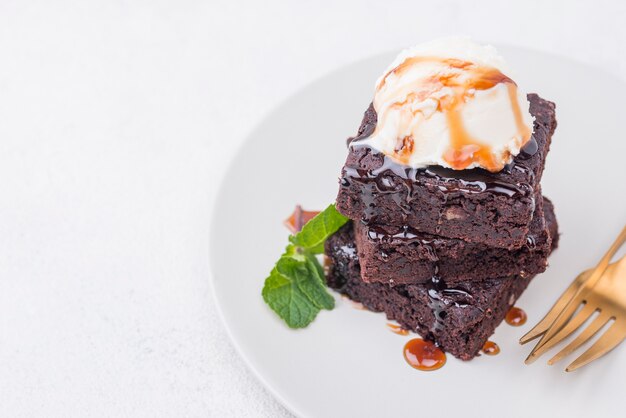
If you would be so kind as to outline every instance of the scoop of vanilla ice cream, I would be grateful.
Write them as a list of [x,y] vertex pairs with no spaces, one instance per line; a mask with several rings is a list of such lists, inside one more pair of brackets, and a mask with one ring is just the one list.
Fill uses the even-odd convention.
[[525,94],[510,77],[511,73],[503,59],[493,47],[479,45],[465,38],[446,38],[416,46],[401,53],[377,82],[373,104],[378,116],[377,126],[371,136],[354,142],[353,146],[365,145],[381,152],[401,164],[415,168],[438,165],[454,169],[465,169],[481,167],[490,171],[500,171],[531,137],[533,118],[529,112],[529,103]]

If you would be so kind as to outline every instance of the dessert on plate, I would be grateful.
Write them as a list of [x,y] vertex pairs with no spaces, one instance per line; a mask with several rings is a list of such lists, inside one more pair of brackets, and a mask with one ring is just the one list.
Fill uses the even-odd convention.
[[[336,301],[325,289],[330,287],[372,311],[383,312],[403,328],[389,328],[399,333],[412,331],[424,337],[407,342],[404,356],[413,367],[432,371],[445,363],[445,351],[463,360],[470,360],[482,352],[495,354],[499,349],[488,339],[504,319],[513,324],[523,324],[523,311],[513,306],[532,279],[547,268],[549,255],[557,247],[559,235],[553,203],[542,194],[541,180],[556,124],[555,104],[535,94],[528,94],[516,83],[514,73],[493,47],[479,45],[464,38],[447,38],[419,45],[402,52],[377,80],[373,98],[354,137],[348,139],[348,156],[341,172],[336,202],[317,215],[299,207],[285,223],[292,232],[286,249],[266,279],[262,293],[265,302],[292,328],[307,327],[320,311],[333,309]],[[320,254],[326,255],[326,269],[320,263]]]
[[463,38],[448,38],[420,45],[402,52],[377,81],[372,103],[367,108],[356,136],[348,140],[348,155],[341,174],[336,206],[338,211],[351,220],[326,241],[325,252],[330,261],[326,280],[328,285],[371,310],[385,312],[388,318],[432,341],[445,351],[463,360],[474,358],[533,278],[546,269],[548,256],[558,243],[558,227],[552,203],[542,195],[540,183],[556,122],[555,105],[536,94],[528,94],[519,87],[512,72],[493,47],[479,45]]

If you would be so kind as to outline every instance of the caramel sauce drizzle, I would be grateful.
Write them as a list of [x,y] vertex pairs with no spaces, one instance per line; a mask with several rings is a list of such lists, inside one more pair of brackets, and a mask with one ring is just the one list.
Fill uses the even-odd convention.
[[294,210],[294,211],[284,222],[284,224],[289,230],[293,235],[300,231],[305,224],[315,216],[321,212],[317,211],[309,211],[303,210],[301,206],[297,205]]
[[401,335],[408,335],[409,333],[409,331],[403,328],[399,325],[391,323],[388,323],[386,324],[390,331],[396,334]]
[[487,341],[482,348],[482,352],[487,355],[492,356],[496,355],[500,353],[500,349],[498,345],[494,342],[490,341]]
[[326,277],[330,274],[330,270],[333,264],[333,263],[332,259],[325,254],[323,256],[323,269],[325,277]]
[[527,320],[527,315],[523,309],[516,307],[511,307],[505,316],[505,320],[509,325],[514,326],[521,326],[525,324]]
[[[407,93],[406,98],[401,102],[393,103],[390,107],[398,109],[415,100],[420,101],[445,87],[451,88],[455,93],[451,96],[445,96],[440,99],[437,110],[445,113],[450,133],[450,146],[444,153],[443,159],[455,170],[462,170],[475,163],[489,171],[496,172],[504,169],[504,162],[495,160],[491,147],[482,143],[479,139],[471,136],[464,125],[461,114],[463,106],[469,98],[473,97],[475,91],[488,90],[499,84],[506,84],[508,94],[520,140],[516,145],[521,148],[531,137],[531,129],[524,124],[522,112],[517,99],[517,86],[515,82],[495,68],[491,67],[482,67],[474,63],[456,59],[445,59],[437,57],[418,56],[408,58],[387,73],[381,80],[377,88],[377,92],[381,90],[385,85],[390,74],[400,75],[414,65],[425,62],[439,62],[451,69],[462,70],[445,74],[441,73],[428,79],[420,91]],[[408,164],[414,145],[413,137],[405,136],[391,157],[401,164]],[[412,113],[414,118],[421,110],[412,111],[408,108],[400,110]],[[406,131],[408,118],[404,117],[401,131]],[[462,74],[470,74],[468,79],[461,78]]]
[[394,154],[395,158],[401,163],[407,165],[414,148],[414,141],[411,136],[407,136],[403,138],[401,149],[396,149]]
[[361,310],[365,310],[365,311],[369,310],[369,309],[359,302],[356,302],[351,299],[347,296],[345,295],[341,295],[341,298],[350,304],[354,309]]
[[407,342],[404,347],[404,355],[405,359],[410,366],[421,371],[431,371],[441,368],[446,362],[446,354],[431,341],[426,341],[420,338],[415,338]]

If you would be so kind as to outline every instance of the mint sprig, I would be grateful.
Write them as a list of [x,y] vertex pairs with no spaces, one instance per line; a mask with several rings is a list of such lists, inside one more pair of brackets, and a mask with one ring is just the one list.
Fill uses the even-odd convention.
[[289,237],[290,243],[265,281],[262,293],[265,302],[292,328],[304,328],[313,321],[321,309],[332,310],[335,304],[334,299],[326,289],[323,269],[316,255],[323,253],[325,241],[349,220],[337,211],[332,204],[304,225],[301,231]]
[[346,223],[348,219],[337,211],[334,205],[330,205],[327,209],[321,212],[307,223],[300,232],[295,235],[290,236],[289,241],[296,246],[304,248],[314,254],[322,254],[324,251],[324,243],[328,237],[335,233],[338,229]]

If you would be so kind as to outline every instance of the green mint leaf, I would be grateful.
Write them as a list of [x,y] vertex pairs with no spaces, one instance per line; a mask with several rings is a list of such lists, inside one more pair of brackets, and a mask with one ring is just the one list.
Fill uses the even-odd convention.
[[291,328],[302,328],[307,326],[316,316],[321,309],[332,310],[335,305],[334,298],[327,291],[325,286],[323,269],[316,257],[311,253],[299,251],[297,247],[290,245],[281,257],[265,282],[262,294],[265,301]]
[[290,242],[296,246],[300,247],[313,254],[322,254],[324,250],[324,243],[328,237],[333,234],[348,221],[348,218],[339,213],[336,209],[334,204],[330,204],[327,208],[312,219],[305,225],[300,232],[290,237]]
[[333,204],[308,222],[297,234],[290,236],[290,243],[266,280],[262,292],[265,302],[292,328],[304,328],[313,321],[321,309],[332,310],[336,304],[332,295],[327,292],[323,269],[316,255],[323,253],[325,240],[333,234],[349,220],[338,212]]
[[323,269],[316,257],[311,254],[307,254],[306,261],[309,276],[298,281],[298,284],[300,288],[307,296],[311,302],[315,304],[318,308],[323,309],[332,310],[335,305],[335,300],[328,292],[326,288]]
[[308,258],[310,263],[314,266],[317,272],[317,275],[325,286],[325,274],[324,269],[316,256],[310,253],[306,253],[306,257]]
[[309,299],[300,289],[294,277],[296,275],[308,275],[306,262],[299,261],[291,257],[281,257],[281,258],[266,280],[262,293],[264,300],[287,324],[290,328],[303,328],[313,321],[320,309],[314,304]]

